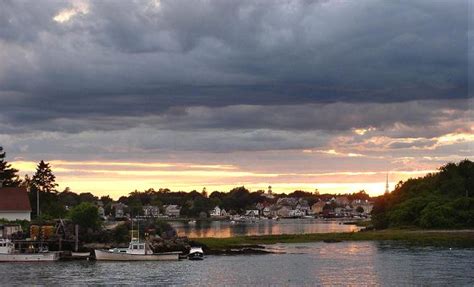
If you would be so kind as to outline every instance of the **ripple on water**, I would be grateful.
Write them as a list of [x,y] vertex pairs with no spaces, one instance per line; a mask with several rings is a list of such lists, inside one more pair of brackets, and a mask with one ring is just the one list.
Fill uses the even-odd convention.
[[271,245],[271,247],[286,254],[227,256],[208,256],[204,261],[154,262],[86,262],[28,263],[0,263],[1,285],[64,285],[96,285],[101,284],[122,285],[204,285],[208,286],[240,284],[259,285],[279,284],[292,285],[435,285],[473,286],[474,282],[472,271],[474,264],[474,249],[420,248],[406,246],[398,243],[354,242],[329,243],[282,244]]

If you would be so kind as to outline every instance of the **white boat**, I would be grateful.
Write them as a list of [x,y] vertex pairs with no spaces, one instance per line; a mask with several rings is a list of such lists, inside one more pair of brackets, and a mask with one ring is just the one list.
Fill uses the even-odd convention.
[[191,247],[190,251],[188,255],[188,259],[191,260],[203,260],[204,258],[204,253],[201,247]]
[[34,262],[51,261],[55,261],[59,260],[59,252],[51,252],[44,248],[41,248],[37,250],[33,248],[31,249],[32,253],[22,253],[18,250],[15,249],[15,244],[7,239],[0,239],[0,262]]
[[175,260],[179,260],[179,251],[175,252],[155,253],[149,248],[148,244],[135,239],[133,239],[130,243],[128,248],[115,248],[107,250],[95,250],[95,256],[96,260],[103,261],[160,261]]

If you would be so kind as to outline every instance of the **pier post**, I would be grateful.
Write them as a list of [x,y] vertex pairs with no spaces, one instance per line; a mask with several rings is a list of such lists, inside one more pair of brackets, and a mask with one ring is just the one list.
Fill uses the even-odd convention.
[[78,250],[78,233],[79,227],[77,223],[75,226],[75,252],[79,251]]

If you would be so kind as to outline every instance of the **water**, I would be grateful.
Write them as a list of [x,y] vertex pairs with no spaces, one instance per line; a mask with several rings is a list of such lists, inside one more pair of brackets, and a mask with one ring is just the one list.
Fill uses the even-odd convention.
[[440,286],[474,286],[474,274],[471,269],[474,265],[474,249],[462,249],[411,247],[396,243],[358,242],[324,243],[287,244],[274,245],[270,248],[287,253],[267,255],[209,256],[203,261],[155,262],[86,262],[26,263],[0,263],[0,285],[86,285],[108,284],[113,285],[180,285],[195,286],[250,285],[254,286],[283,285],[346,285],[405,286],[409,285]]
[[315,233],[348,232],[358,231],[361,229],[354,225],[348,225],[340,224],[340,221],[328,221],[317,219],[283,219],[278,221],[274,220],[260,220],[253,223],[249,222],[241,223],[237,222],[232,224],[230,221],[199,221],[193,224],[182,222],[171,222],[172,226],[177,230],[179,236],[187,236],[191,238],[214,237],[222,238],[225,237],[254,235],[302,234]]

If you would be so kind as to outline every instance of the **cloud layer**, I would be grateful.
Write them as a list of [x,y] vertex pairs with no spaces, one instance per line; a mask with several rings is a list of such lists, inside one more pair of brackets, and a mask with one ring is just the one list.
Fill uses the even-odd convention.
[[[274,168],[286,173],[334,172],[338,170],[429,170],[444,162],[472,156],[472,77],[473,41],[472,5],[467,1],[401,1],[393,2],[365,1],[186,1],[182,0],[90,1],[7,1],[0,2],[0,143],[17,159],[144,161],[186,162],[235,165],[241,171],[268,173]],[[311,176],[292,180],[310,181]]]

